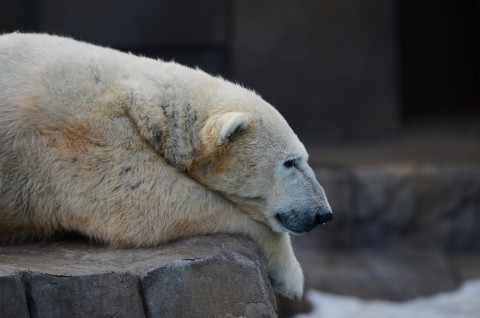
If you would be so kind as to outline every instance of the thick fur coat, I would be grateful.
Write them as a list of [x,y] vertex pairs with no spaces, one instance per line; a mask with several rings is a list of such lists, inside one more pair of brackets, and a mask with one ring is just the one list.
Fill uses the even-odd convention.
[[278,291],[288,296],[301,296],[303,291],[303,274],[290,245],[289,233],[303,233],[331,219],[331,211],[323,191],[307,163],[307,154],[304,147],[279,113],[253,92],[219,78],[176,64],[136,56],[56,36],[14,33],[0,36],[0,240],[45,239],[64,232],[76,232],[117,247],[153,246],[182,237],[215,233],[244,234],[256,242],[265,258],[273,285]]

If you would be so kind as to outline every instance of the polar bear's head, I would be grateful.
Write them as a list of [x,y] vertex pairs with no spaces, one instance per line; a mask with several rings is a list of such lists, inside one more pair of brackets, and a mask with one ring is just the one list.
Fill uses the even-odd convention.
[[206,120],[200,132],[200,154],[194,161],[189,172],[197,180],[209,188],[219,192],[255,219],[266,224],[275,231],[298,234],[310,231],[317,225],[332,220],[332,213],[323,189],[317,181],[313,172],[307,162],[308,155],[303,145],[280,114],[270,105],[258,98],[255,107],[239,107],[231,111],[231,107],[224,108]]

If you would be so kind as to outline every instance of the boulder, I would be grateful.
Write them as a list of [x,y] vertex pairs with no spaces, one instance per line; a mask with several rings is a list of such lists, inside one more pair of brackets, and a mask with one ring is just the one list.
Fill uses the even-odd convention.
[[265,269],[255,245],[248,239],[239,236],[217,235],[216,236],[194,237],[153,248],[131,249],[115,249],[98,245],[79,239],[27,244],[0,245],[0,312],[6,317],[191,317],[277,317],[275,300]]

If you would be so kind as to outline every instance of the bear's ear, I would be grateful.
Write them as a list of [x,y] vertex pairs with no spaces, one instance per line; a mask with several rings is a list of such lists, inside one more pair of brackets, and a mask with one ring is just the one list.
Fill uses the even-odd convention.
[[238,112],[230,112],[214,116],[208,119],[203,128],[201,132],[201,140],[208,150],[212,150],[217,147],[225,145],[230,139],[233,135],[242,130],[245,129],[249,122],[248,118],[244,113]]
[[242,130],[247,126],[248,120],[247,116],[245,114],[237,112],[230,112],[225,114],[224,114],[219,117],[217,123],[219,129],[218,134],[217,145],[221,146],[227,143],[227,142],[233,135]]

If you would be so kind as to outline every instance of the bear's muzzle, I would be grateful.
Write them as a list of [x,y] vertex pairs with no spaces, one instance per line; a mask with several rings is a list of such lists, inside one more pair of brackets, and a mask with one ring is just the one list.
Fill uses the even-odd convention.
[[286,213],[278,213],[274,216],[281,224],[285,229],[294,234],[302,234],[310,231],[320,224],[324,224],[333,220],[333,214],[329,206],[319,207],[315,209],[306,211],[292,210]]

